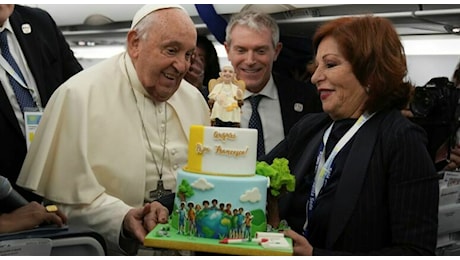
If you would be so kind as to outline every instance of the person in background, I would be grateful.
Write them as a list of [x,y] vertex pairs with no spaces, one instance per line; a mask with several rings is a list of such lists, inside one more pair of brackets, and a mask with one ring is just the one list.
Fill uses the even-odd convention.
[[219,58],[213,42],[205,36],[198,36],[197,39],[197,51],[196,49],[197,56],[201,58],[204,62],[205,69],[204,74],[203,85],[207,87],[210,80],[219,76],[219,72],[221,71],[221,67],[219,62]]
[[282,49],[282,44],[279,40],[279,28],[275,20],[268,14],[250,10],[244,10],[232,16],[226,28],[226,37],[225,46],[229,60],[234,68],[238,80],[242,80],[247,84],[242,108],[241,123],[241,128],[258,128],[252,124],[251,116],[253,112],[251,101],[259,99],[258,105],[254,112],[258,111],[261,123],[261,128],[258,133],[263,132],[259,143],[264,143],[259,156],[268,152],[285,137],[293,125],[305,114],[321,111],[321,103],[316,90],[313,85],[298,81],[273,71],[273,64]]
[[184,77],[184,79],[192,85],[196,87],[201,92],[204,86],[203,87],[203,83],[205,68],[205,63],[204,58],[203,56],[199,56],[198,51],[198,47],[197,45],[194,53],[191,58],[191,65],[189,69]]
[[215,48],[213,44],[207,37],[202,35],[197,35],[197,43],[191,66],[188,73],[185,75],[185,79],[190,83],[199,89],[207,101],[209,93],[208,84],[210,80],[219,77],[220,69],[219,59]]
[[31,230],[43,224],[53,224],[61,227],[66,224],[67,218],[55,205],[44,206],[35,201],[27,202],[12,186],[9,180],[0,174],[0,201],[1,205],[0,210],[0,234],[7,234],[22,231]]
[[[460,108],[457,103],[454,126],[456,130],[455,133],[455,138],[453,138],[454,142],[449,144],[448,140],[442,144],[436,152],[435,159],[435,164],[440,165],[439,170],[450,171],[458,171],[460,167]],[[452,76],[452,80],[454,84],[458,91],[460,87],[460,64],[459,62]],[[460,98],[459,101],[460,104]]]
[[[426,119],[422,125],[429,136],[429,151],[435,163],[436,171],[458,171],[460,164],[460,133],[459,129],[460,125],[460,106],[458,106],[458,102],[449,102],[449,97],[444,97],[443,104],[443,109],[440,109],[435,106],[442,104],[435,102],[433,106],[430,102],[423,101],[423,103],[417,104],[418,106],[427,104],[431,105],[430,109],[434,112],[437,108],[442,111],[455,105],[456,107],[452,110],[455,114],[452,115],[453,122],[446,121],[441,123],[433,122],[429,119]],[[460,62],[453,73],[452,80],[453,84],[456,88],[457,93],[451,92],[450,95],[460,94],[459,86],[460,70],[459,72]],[[419,122],[412,111],[411,106],[414,103],[410,103],[401,111],[403,115],[418,123]],[[437,82],[441,82],[448,81],[447,77],[432,78],[428,83],[439,85]],[[439,116],[445,116],[449,113],[441,115],[435,115],[432,117]],[[415,93],[415,87],[412,92]]]
[[28,204],[8,213],[0,213],[0,234],[17,232],[32,229],[44,223],[49,224],[53,223],[60,227],[67,223],[67,218],[60,210],[54,211],[50,211],[44,206],[35,201],[33,201],[28,203]]
[[84,70],[67,81],[54,93],[45,111],[16,184],[33,191],[59,207],[68,217],[69,225],[89,227],[105,237],[108,247],[108,254],[135,254],[144,237],[159,223],[166,223],[173,204],[176,181],[176,171],[187,163],[189,132],[191,125],[210,125],[209,108],[199,91],[182,79],[189,69],[196,44],[196,29],[188,14],[180,5],[168,4],[153,4],[144,6],[138,10],[133,19],[131,28],[127,34],[127,50]]
[[[455,137],[456,143],[450,145],[446,142],[442,144],[436,152],[435,159],[435,163],[439,166],[437,170],[444,171],[458,171],[458,170],[460,166],[460,147],[459,138],[458,133]],[[450,151],[448,151],[448,147],[450,147]],[[457,131],[458,132],[458,128]]]
[[455,87],[460,88],[460,61],[457,65],[455,70],[452,76],[452,81],[454,82],[454,86],[457,86]]
[[17,186],[16,181],[27,152],[27,148],[24,113],[12,84],[15,84],[27,94],[33,105],[27,109],[39,110],[46,106],[50,97],[59,85],[78,72],[82,70],[82,66],[78,62],[64,37],[51,16],[44,10],[20,5],[8,4],[0,4],[0,10],[1,52],[2,56],[6,55],[6,45],[24,80],[22,87],[5,69],[11,66],[5,58],[0,67],[0,143],[2,143],[0,150],[0,173],[8,179],[16,190],[29,201],[41,201],[40,197]]
[[[291,130],[286,138],[262,159],[270,164],[276,158],[287,158],[292,175],[296,176],[295,192],[287,193],[269,204],[278,203],[279,212],[269,212],[270,222],[276,224],[273,220],[285,219],[291,228],[283,233],[293,239],[294,255],[434,255],[437,241],[439,190],[437,173],[427,148],[427,136],[423,129],[402,115],[400,111],[408,103],[412,86],[405,80],[407,68],[404,50],[397,33],[389,19],[371,16],[339,18],[324,24],[317,29],[313,39],[316,69],[312,77],[320,95],[324,113],[306,115]],[[269,205],[268,209],[278,208]]]
[[311,81],[311,76],[314,74],[316,67],[315,63],[313,59],[309,59],[305,67],[305,80],[310,81]]

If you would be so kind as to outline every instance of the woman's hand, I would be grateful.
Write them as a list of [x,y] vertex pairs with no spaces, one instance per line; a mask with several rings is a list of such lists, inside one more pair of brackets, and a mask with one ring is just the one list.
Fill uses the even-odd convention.
[[293,247],[294,255],[299,256],[312,256],[313,248],[306,238],[292,230],[284,230],[284,235],[292,239],[293,243]]

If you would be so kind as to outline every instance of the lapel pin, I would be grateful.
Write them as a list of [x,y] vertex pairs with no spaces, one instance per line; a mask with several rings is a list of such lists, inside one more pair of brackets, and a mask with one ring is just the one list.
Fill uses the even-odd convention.
[[25,34],[30,34],[32,30],[31,31],[31,27],[30,24],[26,23],[27,24],[22,24],[22,32]]
[[302,112],[303,110],[303,104],[299,103],[295,103],[294,106],[294,110],[297,112]]

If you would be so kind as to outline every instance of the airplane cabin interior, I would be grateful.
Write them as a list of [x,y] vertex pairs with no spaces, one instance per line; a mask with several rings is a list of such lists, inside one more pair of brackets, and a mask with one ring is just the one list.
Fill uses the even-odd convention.
[[[228,21],[231,15],[245,8],[251,8],[264,11],[271,14],[279,24],[281,36],[291,40],[291,44],[298,44],[298,49],[307,54],[309,59],[313,57],[309,49],[311,38],[317,27],[323,23],[339,17],[370,14],[387,18],[392,21],[403,43],[407,57],[408,77],[416,86],[423,86],[431,79],[437,77],[446,77],[451,80],[453,73],[460,60],[460,4],[219,4],[205,5],[183,4],[194,23],[199,35],[203,35],[212,41],[217,51],[221,67],[228,64],[222,34],[217,35],[215,30],[208,25],[216,18],[205,17],[199,8],[203,8],[214,11],[220,18]],[[125,50],[126,35],[130,27],[132,17],[143,4],[26,4],[44,9],[53,17],[83,67],[88,68],[101,61]],[[440,172],[440,196],[438,242],[437,255],[460,255],[460,172]],[[305,62],[309,62],[305,56]]]

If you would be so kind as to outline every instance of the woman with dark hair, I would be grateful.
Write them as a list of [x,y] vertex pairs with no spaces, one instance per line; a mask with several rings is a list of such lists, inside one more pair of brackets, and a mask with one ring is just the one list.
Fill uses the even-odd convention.
[[[411,84],[405,81],[407,70],[404,50],[397,33],[389,20],[380,17],[364,16],[339,18],[322,25],[314,36],[313,43],[317,67],[311,79],[319,92],[324,113],[307,115],[294,126],[287,137],[262,159],[270,164],[276,158],[283,157],[288,159],[291,172],[296,175],[296,190],[281,197],[275,202],[269,200],[269,223],[276,226],[279,219],[286,219],[292,229],[285,231],[285,235],[294,239],[294,255],[435,255],[437,236],[439,190],[437,173],[426,147],[427,139],[424,130],[402,115],[400,111],[409,102]],[[278,208],[277,213],[271,210]]]
[[186,80],[193,85],[198,88],[207,101],[209,92],[208,88],[208,84],[211,79],[219,78],[220,66],[218,57],[217,52],[215,48],[213,43],[207,37],[202,35],[198,35],[197,39],[197,43],[194,55],[192,60],[192,64],[188,72],[185,77]]
[[197,36],[197,53],[199,57],[203,57],[204,65],[204,74],[203,85],[207,86],[210,80],[219,77],[220,69],[219,59],[215,48],[213,43],[205,36]]

